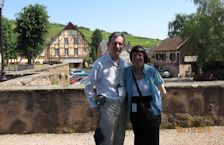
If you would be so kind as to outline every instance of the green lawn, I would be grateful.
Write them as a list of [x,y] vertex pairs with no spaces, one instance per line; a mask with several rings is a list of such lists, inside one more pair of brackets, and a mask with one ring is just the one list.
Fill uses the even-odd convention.
[[[130,35],[125,35],[126,41],[126,43],[128,43],[132,46],[137,45],[141,45],[146,48],[153,48],[158,44],[162,41],[161,40],[152,38],[148,38],[136,36]],[[48,42],[50,42],[52,38],[53,38],[66,26],[58,23],[50,23],[48,28],[47,41]],[[84,35],[86,40],[90,43],[91,43],[91,38],[93,31],[92,31],[87,28],[86,29],[82,27],[78,29],[80,30],[80,32]],[[103,37],[103,39],[108,39],[108,37],[110,34],[111,33],[102,30],[101,33]],[[15,25],[13,22],[13,27],[14,29]]]
[[[146,48],[153,48],[158,44],[162,41],[161,40],[152,38],[148,38],[136,36],[130,35],[125,35],[126,41],[126,43],[128,43],[132,46],[137,45],[141,45]],[[50,24],[49,26],[47,39],[48,41],[55,37],[64,27],[64,25],[53,23],[55,24]],[[93,31],[83,28],[79,28],[80,32],[84,35],[86,40],[90,43],[91,43],[91,38]],[[109,32],[101,31],[101,33],[103,37],[103,39],[108,39],[108,37],[110,34]]]

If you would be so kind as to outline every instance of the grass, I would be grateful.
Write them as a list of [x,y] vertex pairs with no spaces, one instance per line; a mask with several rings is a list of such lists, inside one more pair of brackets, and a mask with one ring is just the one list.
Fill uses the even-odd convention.
[[[126,43],[131,45],[132,46],[137,45],[141,45],[146,48],[153,48],[161,42],[161,40],[152,38],[141,37],[139,36],[134,36],[129,34],[125,34],[126,42]],[[65,25],[57,23],[50,23],[48,29],[47,38],[47,42],[50,42],[65,26]],[[83,34],[86,40],[90,43],[91,43],[91,38],[93,31],[90,30],[90,29],[83,27],[79,27],[79,31]],[[103,37],[103,39],[105,39],[107,40],[110,34],[110,32],[107,32],[103,30],[101,30],[101,33]],[[15,22],[13,21],[12,20],[13,28],[15,28]]]
[[48,32],[47,39],[48,42],[53,38],[62,30],[64,26],[59,24],[50,24],[48,28]]
[[[137,45],[141,45],[146,48],[153,48],[161,42],[162,41],[158,39],[148,38],[136,36],[125,34],[126,42],[132,46]],[[52,22],[49,26],[47,39],[50,40],[56,36],[65,26],[61,24],[55,24],[57,23],[52,24]],[[90,43],[91,43],[91,38],[93,31],[92,31],[87,28],[88,29],[83,28],[79,28],[79,30],[84,36],[86,40]],[[111,33],[102,30],[101,32],[103,39],[105,39],[107,40],[110,34]]]
[[[131,45],[132,46],[137,45],[141,45],[146,48],[153,48],[161,42],[161,40],[152,38],[141,37],[139,36],[134,36],[129,34],[125,34],[126,42],[126,43]],[[57,23],[50,23],[48,28],[47,41],[48,42],[50,42],[65,26],[65,25]],[[84,27],[80,27],[79,30],[84,36],[86,40],[90,43],[91,43],[91,38],[93,31],[89,30],[89,29]],[[101,32],[103,39],[107,40],[110,34],[110,33],[103,30],[101,30]],[[13,28],[15,28],[15,22],[13,21],[12,20]]]

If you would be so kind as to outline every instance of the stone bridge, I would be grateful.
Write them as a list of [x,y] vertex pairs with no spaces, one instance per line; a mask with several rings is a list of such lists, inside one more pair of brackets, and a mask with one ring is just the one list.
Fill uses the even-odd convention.
[[[68,75],[68,65],[62,65],[58,67],[51,68],[37,74],[23,78],[16,78],[16,79],[0,83],[0,134],[16,133],[63,132],[86,132],[92,130],[95,125],[95,120],[89,117],[89,107],[83,90],[84,86],[74,86],[69,84]],[[224,82],[220,81],[215,81],[211,82],[167,82],[165,85],[168,92],[168,96],[163,103],[164,114],[169,113],[173,114],[178,113],[187,113],[191,115],[197,115],[201,116],[205,115],[224,116]]]

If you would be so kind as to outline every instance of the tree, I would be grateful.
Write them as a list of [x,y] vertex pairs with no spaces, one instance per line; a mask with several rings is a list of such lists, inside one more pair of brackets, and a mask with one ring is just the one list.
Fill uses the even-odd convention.
[[90,64],[94,63],[93,62],[92,57],[89,57],[89,56],[83,59],[85,60],[82,62],[84,62],[83,66],[86,67],[86,62],[87,64],[88,69],[90,66]]
[[17,14],[16,21],[16,27],[15,29],[18,34],[17,45],[17,51],[21,54],[19,55],[24,56],[29,59],[28,60],[28,64],[31,64],[31,60],[41,53],[43,51],[46,39],[47,30],[49,22],[48,19],[49,17],[47,13],[46,8],[45,6],[38,4],[34,4],[36,5],[30,5],[26,7],[23,8],[21,12]]
[[191,21],[191,19],[193,15],[177,14],[174,21],[170,22],[169,22],[168,26],[169,30],[168,35],[170,37],[180,36],[182,33],[184,29],[186,24],[187,24],[190,19]]
[[3,31],[3,46],[4,54],[4,58],[8,60],[9,59],[13,59],[17,58],[16,52],[15,49],[15,45],[16,37],[14,33],[13,32],[12,21],[8,20],[7,18],[3,17],[2,23]]
[[102,35],[100,30],[98,29],[96,29],[93,33],[91,39],[91,45],[90,58],[91,56],[93,63],[96,59],[97,50],[99,46],[99,45],[102,40]]
[[223,49],[224,45],[224,9],[224,2],[221,0],[193,0],[194,3],[198,6],[196,14],[186,15],[177,14],[175,21],[169,23],[169,33],[168,33],[170,37],[177,36],[179,36],[187,41],[188,48],[193,48],[193,47],[197,48],[198,60],[197,59],[198,68],[202,68],[205,64],[211,61],[215,61],[224,62],[224,53]]

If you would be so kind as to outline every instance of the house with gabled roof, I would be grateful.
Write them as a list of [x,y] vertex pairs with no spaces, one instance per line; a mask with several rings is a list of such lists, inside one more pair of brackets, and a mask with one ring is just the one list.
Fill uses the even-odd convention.
[[186,44],[187,40],[184,40],[179,37],[174,37],[172,38],[168,38],[162,41],[161,42],[158,46],[154,48],[154,56],[155,58],[153,64],[158,67],[165,69],[169,71],[172,77],[184,77],[192,75],[195,71],[195,65],[197,58],[196,48],[188,48],[188,46]]
[[50,41],[40,56],[40,58],[44,59],[45,64],[46,63],[69,63],[71,67],[78,67],[83,64],[84,58],[86,58],[89,54],[89,48],[90,46],[88,42],[85,38],[83,34],[79,31],[78,27],[70,22]]

